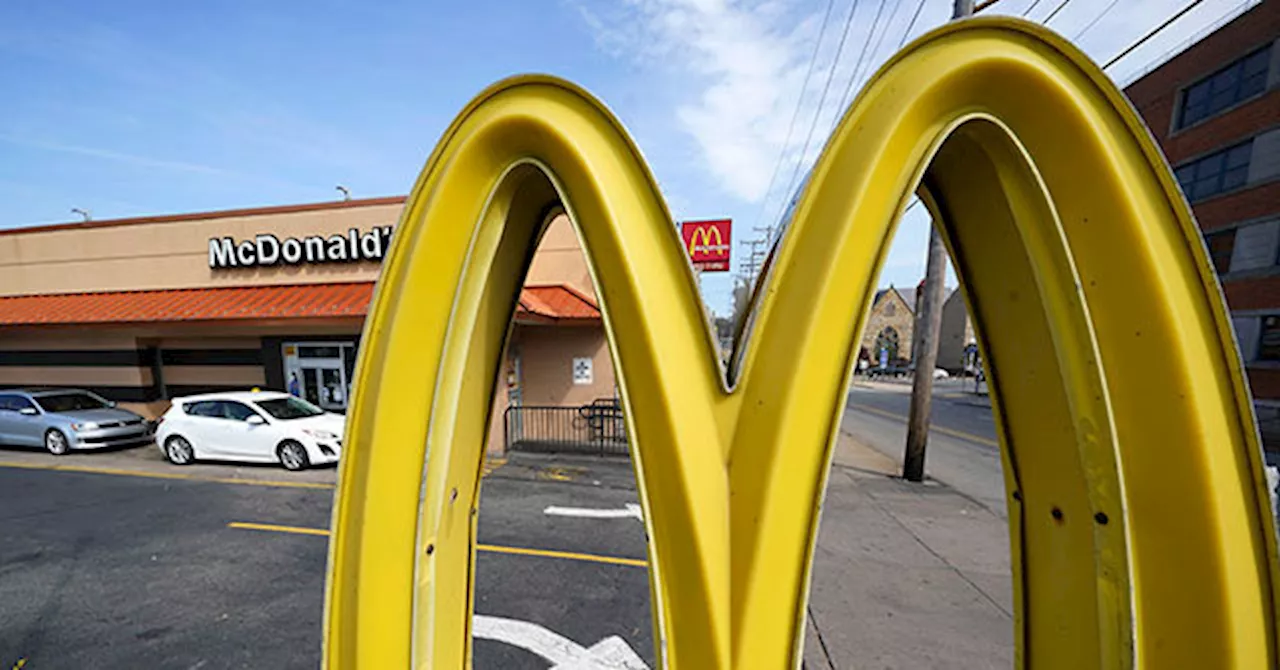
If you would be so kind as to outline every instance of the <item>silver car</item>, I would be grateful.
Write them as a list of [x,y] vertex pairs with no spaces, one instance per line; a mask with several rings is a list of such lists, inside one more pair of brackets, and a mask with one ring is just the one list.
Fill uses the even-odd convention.
[[152,440],[152,427],[141,415],[117,407],[115,403],[89,391],[61,389],[0,389],[0,444],[22,446],[43,447],[53,455],[63,455],[74,449],[88,449],[142,444]]

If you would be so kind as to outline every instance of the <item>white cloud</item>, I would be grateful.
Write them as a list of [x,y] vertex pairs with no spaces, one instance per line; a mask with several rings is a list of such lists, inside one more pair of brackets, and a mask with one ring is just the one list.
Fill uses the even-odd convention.
[[[697,145],[706,169],[727,192],[746,202],[759,202],[765,194],[779,159],[815,47],[826,2],[706,0],[629,0],[621,6],[577,5],[602,49],[613,55],[622,55],[664,71],[664,81],[680,89],[672,117]],[[837,2],[828,24],[773,196],[779,199],[814,114],[821,87],[825,81],[846,10]],[[851,33],[826,106],[834,111],[834,98],[843,90],[844,74],[851,70],[854,39]],[[811,157],[824,139],[830,116],[823,114],[809,152]]]
[[[750,204],[767,198],[769,217],[780,209],[797,160],[812,161],[825,141],[835,116],[849,101],[841,97],[861,51],[869,42],[868,55],[857,74],[855,91],[895,51],[918,4],[911,0],[884,0],[882,17],[871,33],[880,2],[858,1],[847,42],[835,68],[832,84],[807,151],[799,155],[832,63],[851,0],[836,0],[822,37],[809,86],[801,91],[827,3],[821,0],[572,0],[603,50],[612,57],[630,59],[657,72],[677,103],[671,111],[672,121],[698,145],[703,167],[726,192]],[[1121,0],[1109,9],[1112,0],[1075,0],[1057,15],[1050,27],[1072,38],[1097,17],[1102,17],[1081,37],[1081,45],[1094,60],[1104,62],[1185,4],[1183,0]],[[1234,9],[1253,4],[1258,0],[1207,0],[1112,69],[1110,73],[1122,82]],[[929,2],[910,33],[914,37],[946,20],[950,7]],[[1031,4],[1031,0],[1004,0],[990,11],[1018,16]],[[1041,19],[1060,3],[1041,2],[1030,18]],[[799,99],[800,107],[794,133],[788,138],[787,130]],[[773,189],[766,193],[780,155],[784,157]]]

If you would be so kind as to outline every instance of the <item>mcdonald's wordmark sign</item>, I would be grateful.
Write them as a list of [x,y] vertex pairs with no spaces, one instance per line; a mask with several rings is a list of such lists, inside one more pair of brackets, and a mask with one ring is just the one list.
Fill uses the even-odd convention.
[[688,221],[682,223],[682,238],[694,268],[703,271],[728,271],[730,263],[731,235],[731,220],[722,220]]

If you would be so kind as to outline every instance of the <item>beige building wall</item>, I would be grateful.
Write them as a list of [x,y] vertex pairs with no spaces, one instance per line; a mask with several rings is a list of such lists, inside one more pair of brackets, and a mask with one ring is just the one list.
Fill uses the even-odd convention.
[[[77,361],[86,363],[96,355],[106,356],[119,351],[134,351],[140,347],[137,337],[117,332],[97,332],[66,328],[51,328],[40,331],[20,331],[0,336],[0,356],[31,358],[41,352],[47,352],[43,358],[54,356],[65,359],[54,364],[7,364],[0,365],[0,387],[67,386],[112,387],[134,387],[151,385],[154,379],[151,367],[134,365],[65,365],[67,359],[74,356]],[[121,403],[124,407],[150,415],[143,403]]]
[[380,265],[373,262],[285,265],[259,268],[209,268],[209,238],[231,237],[238,242],[269,232],[280,238],[343,234],[353,227],[363,232],[396,223],[403,205],[395,198],[267,209],[236,214],[216,213],[101,222],[0,233],[0,296],[65,293],[355,281],[375,281]]
[[[228,237],[236,241],[252,240],[259,234],[272,234],[281,240],[292,237],[344,235],[353,227],[362,233],[396,224],[403,206],[399,198],[378,199],[192,215],[182,215],[33,228],[0,233],[0,296],[237,286],[376,281],[381,263],[367,261],[322,263],[246,268],[210,268],[210,239]],[[558,216],[550,225],[531,264],[527,284],[566,284],[594,298],[595,291],[581,246],[567,216]]]
[[[544,405],[575,406],[588,404],[597,399],[614,397],[614,376],[606,337],[602,327],[593,325],[568,327],[521,326],[517,350],[521,360],[521,398],[524,405]],[[572,363],[575,357],[587,357],[593,360],[593,379],[591,384],[574,384]]]
[[[601,325],[564,326],[543,326],[521,325],[516,328],[497,380],[491,411],[487,452],[491,455],[501,455],[505,449],[504,438],[505,413],[510,404],[511,383],[518,387],[522,404],[528,406],[581,406],[602,398],[616,397],[615,381],[607,339]],[[593,362],[593,379],[591,384],[574,384],[572,366],[575,357],[590,357]]]
[[911,359],[914,319],[914,315],[910,307],[898,292],[891,287],[883,293],[872,306],[860,345],[869,353],[872,365],[876,365],[878,360],[877,337],[887,328],[893,328],[898,333],[898,357],[905,359]]
[[7,332],[0,336],[0,351],[61,351],[74,350],[81,351],[133,349],[137,347],[137,337],[131,334],[105,331],[96,331],[77,328],[56,327],[37,330],[30,329],[16,332]]
[[937,366],[955,374],[964,369],[964,351],[967,345],[976,341],[973,329],[962,290],[956,289],[943,304]]
[[540,243],[536,254],[531,264],[526,280],[526,285],[566,284],[596,300],[596,292],[585,253],[569,218],[564,214],[555,218],[549,226]]

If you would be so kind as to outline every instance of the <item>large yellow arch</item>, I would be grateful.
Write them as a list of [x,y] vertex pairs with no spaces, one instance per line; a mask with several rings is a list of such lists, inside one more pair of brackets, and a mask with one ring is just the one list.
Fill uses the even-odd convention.
[[726,385],[681,245],[653,178],[617,120],[582,90],[553,78],[516,78],[491,87],[464,109],[435,149],[404,210],[367,324],[334,520],[324,655],[328,668],[461,667],[469,663],[476,508],[487,415],[515,298],[547,213],[562,203],[579,229],[597,283],[628,420],[649,537],[656,638],[666,666],[700,669],[798,666],[810,561],[829,458],[855,347],[894,224],[910,194],[919,187],[940,221],[968,293],[991,376],[1008,482],[1019,665],[1046,668],[1275,667],[1278,567],[1255,423],[1220,293],[1188,208],[1147,131],[1105,74],[1065,41],[1032,24],[1008,19],[975,19],[950,24],[918,40],[887,63],[853,104],[822,154],[759,293],[752,324]]

